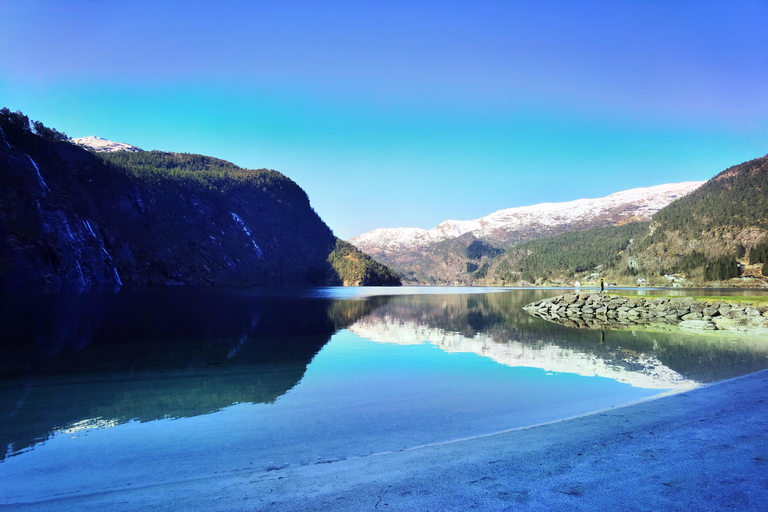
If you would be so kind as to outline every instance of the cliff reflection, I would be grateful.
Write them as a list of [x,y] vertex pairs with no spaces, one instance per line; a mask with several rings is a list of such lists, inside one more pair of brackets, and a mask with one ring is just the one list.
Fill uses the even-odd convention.
[[284,293],[186,289],[112,294],[55,295],[3,297],[0,301],[0,442],[6,448],[0,458],[46,440],[53,432],[111,426],[127,422],[196,416],[211,413],[236,403],[270,403],[299,383],[312,359],[336,331],[347,326],[387,301],[386,297],[361,300],[336,300],[290,296]]
[[521,310],[524,305],[558,293],[547,290],[525,290],[506,293],[438,296],[422,295],[396,297],[379,309],[355,323],[349,329],[362,337],[375,341],[402,344],[430,343],[447,352],[469,352],[490,358],[504,365],[541,368],[548,371],[607,377],[639,387],[661,389],[688,389],[703,383],[721,380],[768,368],[768,348],[758,340],[732,335],[707,335],[648,332],[614,332],[604,333],[566,328],[531,316]]

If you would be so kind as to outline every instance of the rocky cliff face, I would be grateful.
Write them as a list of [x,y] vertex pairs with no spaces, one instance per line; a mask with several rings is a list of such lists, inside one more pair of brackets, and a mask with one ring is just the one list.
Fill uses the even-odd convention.
[[[236,169],[230,178],[226,173],[205,179],[190,171],[157,172],[144,166],[138,171],[103,159],[69,142],[47,140],[17,125],[0,120],[0,286],[48,285],[195,284],[245,285],[341,285],[343,279],[327,260],[337,244],[335,236],[312,209],[304,190],[276,171]],[[206,157],[154,152],[142,152],[129,155],[154,155],[170,165],[188,164],[189,160],[214,161]]]

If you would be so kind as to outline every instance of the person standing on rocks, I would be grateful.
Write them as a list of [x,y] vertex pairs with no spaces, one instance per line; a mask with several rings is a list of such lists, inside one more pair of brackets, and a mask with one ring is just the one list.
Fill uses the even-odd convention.
[[602,277],[600,280],[600,291],[601,297],[604,291],[605,285],[604,280]]

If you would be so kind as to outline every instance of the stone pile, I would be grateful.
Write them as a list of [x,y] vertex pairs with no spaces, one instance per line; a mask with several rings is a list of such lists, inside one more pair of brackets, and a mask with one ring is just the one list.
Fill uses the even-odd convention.
[[631,297],[585,292],[561,295],[536,302],[523,307],[529,314],[570,327],[597,329],[613,329],[626,328],[635,325],[650,325],[654,324],[673,325],[695,330],[725,330],[754,331],[768,333],[768,307],[753,305],[749,303],[737,304],[696,300],[691,297],[670,298]]

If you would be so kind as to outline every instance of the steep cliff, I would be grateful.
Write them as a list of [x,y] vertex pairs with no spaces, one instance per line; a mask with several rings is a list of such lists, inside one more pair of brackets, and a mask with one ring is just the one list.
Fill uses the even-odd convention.
[[[0,282],[3,286],[122,284],[319,285],[341,285],[345,279],[328,260],[338,240],[311,207],[306,193],[295,183],[276,171],[242,169],[228,162],[204,156],[158,152],[126,152],[95,154],[58,137],[42,137],[32,132],[23,114],[0,115]],[[399,284],[395,277],[381,284]]]

